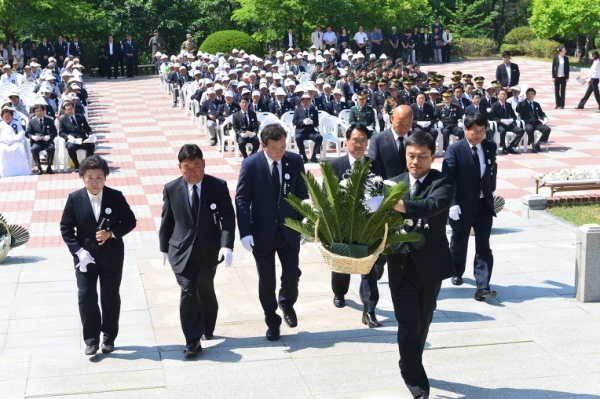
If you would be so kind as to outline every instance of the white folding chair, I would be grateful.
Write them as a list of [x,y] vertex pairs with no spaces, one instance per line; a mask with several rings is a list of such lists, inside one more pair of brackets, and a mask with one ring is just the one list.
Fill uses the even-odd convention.
[[321,155],[321,160],[324,160],[326,157],[327,150],[330,144],[335,144],[337,157],[341,157],[341,149],[345,141],[345,137],[343,138],[339,137],[339,119],[334,116],[328,116],[320,120],[319,127],[320,132],[323,137],[323,141]]
[[288,133],[286,139],[286,148],[292,151],[295,143],[294,136],[295,128],[292,122],[293,121],[294,111],[287,111],[282,115],[280,120],[282,121],[284,127]]
[[261,123],[268,118],[274,119],[278,119],[276,115],[272,113],[268,112],[261,112],[257,113],[257,118],[259,122],[260,123]]

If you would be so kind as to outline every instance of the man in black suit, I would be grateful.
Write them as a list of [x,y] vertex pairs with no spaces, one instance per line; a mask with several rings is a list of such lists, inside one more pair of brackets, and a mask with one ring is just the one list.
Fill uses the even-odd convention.
[[54,55],[54,50],[52,47],[51,43],[48,42],[46,36],[42,36],[42,43],[40,43],[38,47],[39,61],[42,71],[46,68],[49,62],[49,58]]
[[493,194],[496,188],[496,181],[497,171],[496,156],[497,146],[493,141],[485,140],[485,130],[487,126],[487,120],[482,113],[471,113],[465,117],[465,138],[449,147],[446,152],[442,167],[443,172],[455,179],[457,186],[456,194],[449,213],[452,236],[450,248],[455,271],[452,281],[453,285],[461,285],[463,281],[462,277],[465,270],[469,237],[472,227],[475,233],[475,244],[474,275],[477,285],[475,299],[479,301],[496,297],[496,292],[491,290],[489,284],[491,278],[493,266],[493,257],[489,242],[493,221],[495,215]]
[[434,141],[437,140],[438,132],[434,124],[435,120],[434,109],[430,102],[426,102],[426,96],[424,92],[420,92],[416,98],[416,102],[410,106],[413,112],[413,120],[412,124],[413,132],[424,131],[428,133],[433,137]]
[[[78,289],[79,310],[83,329],[83,338],[86,344],[85,355],[95,355],[100,346],[100,334],[103,333],[102,352],[107,353],[114,351],[115,340],[119,330],[120,301],[119,289],[122,276],[124,257],[124,248],[123,237],[136,227],[136,219],[125,198],[121,192],[105,186],[106,178],[109,174],[108,164],[100,156],[91,156],[82,162],[79,175],[83,180],[85,187],[70,194],[64,209],[60,224],[61,234],[73,258]],[[99,279],[101,294],[100,301],[102,312],[98,306],[98,296],[97,287]]]
[[392,127],[374,136],[371,140],[368,154],[369,158],[376,160],[381,166],[383,179],[388,179],[392,177],[397,176],[406,171],[405,143],[412,125],[413,117],[412,109],[406,105],[400,105],[396,109],[390,119]]
[[62,68],[66,57],[68,52],[68,46],[66,41],[64,40],[62,35],[58,35],[58,41],[56,42],[54,46],[57,62],[57,64],[58,68]]
[[[500,134],[500,146],[501,144],[503,154],[518,154],[517,147],[525,132],[521,127],[516,124],[517,117],[511,105],[506,102],[508,97],[507,90],[501,88],[498,94],[498,101],[492,105],[490,115],[497,123],[497,128]],[[507,147],[506,144],[506,131],[512,131],[515,135],[515,137]]]
[[347,109],[351,109],[345,101],[341,101],[342,97],[342,92],[338,89],[333,89],[333,96],[334,100],[328,103],[328,106],[326,110],[330,115],[339,116],[341,111]]
[[108,58],[108,79],[110,79],[110,70],[112,67],[113,73],[113,77],[116,79],[119,74],[119,60],[123,59],[123,54],[121,51],[121,43],[114,41],[112,36],[108,36],[108,43],[106,43],[106,48],[104,53]]
[[417,242],[405,243],[401,245],[398,253],[387,255],[389,283],[394,309],[395,316],[398,321],[398,341],[400,356],[399,366],[402,377],[414,398],[429,398],[430,386],[422,361],[423,352],[442,280],[451,277],[454,271],[446,234],[446,226],[448,211],[455,194],[456,186],[452,178],[430,167],[435,158],[436,143],[430,135],[424,132],[418,132],[411,135],[406,142],[406,163],[409,171],[391,179],[396,182],[403,181],[411,191],[395,206],[396,210],[413,221],[412,226],[406,226],[407,230],[421,234],[421,239]]
[[355,103],[352,99],[354,94],[358,93],[361,89],[360,85],[354,81],[354,75],[352,72],[348,72],[345,78],[347,80],[341,86],[341,90],[344,97],[345,102],[351,107],[355,105]]
[[[330,164],[336,173],[340,181],[348,178],[356,164],[370,160],[372,161],[370,165],[370,172],[377,176],[381,176],[381,167],[378,162],[365,156],[368,142],[372,134],[366,125],[359,123],[351,125],[346,131],[346,135],[348,152],[345,156],[337,158],[331,161]],[[361,276],[359,295],[363,304],[363,309],[362,322],[370,328],[380,327],[381,323],[377,319],[375,313],[375,308],[379,299],[379,292],[377,284],[378,277],[374,266],[369,273]],[[342,273],[332,272],[331,284],[334,295],[333,303],[335,307],[340,308],[345,307],[345,296],[348,291],[350,280],[350,275]]]
[[233,115],[233,128],[236,134],[239,149],[245,159],[248,157],[246,147],[247,143],[252,145],[252,149],[251,154],[255,154],[258,150],[260,143],[257,136],[259,128],[259,124],[256,113],[252,110],[249,109],[249,103],[247,97],[242,97],[239,104],[241,109]]
[[69,54],[77,58],[81,58],[83,53],[83,48],[81,44],[78,40],[78,37],[74,36],[73,38],[73,42],[69,46]]
[[463,111],[470,105],[471,105],[471,101],[463,96],[464,92],[463,87],[459,85],[459,86],[455,87],[453,91],[454,95],[453,101],[459,104]]
[[43,174],[39,154],[42,150],[46,151],[47,166],[46,173],[53,174],[52,165],[55,151],[54,140],[57,135],[57,130],[53,119],[46,115],[46,109],[45,105],[39,104],[34,104],[33,107],[35,117],[31,117],[26,132],[26,136],[30,139],[31,151],[34,160],[38,170],[38,175]]
[[137,44],[132,40],[132,36],[129,34],[127,36],[127,40],[123,43],[123,47],[122,51],[124,55],[126,68],[126,73],[128,78],[134,78],[134,71],[135,61],[137,50]]
[[[261,143],[263,150],[243,161],[239,176],[235,201],[238,226],[242,244],[245,249],[253,253],[259,277],[259,298],[265,314],[265,321],[268,327],[266,338],[272,341],[280,339],[281,317],[276,313],[278,304],[283,313],[285,323],[292,328],[297,326],[297,317],[293,307],[298,297],[298,284],[301,273],[299,266],[300,234],[285,226],[284,221],[287,217],[301,221],[302,217],[284,200],[287,195],[292,194],[302,199],[308,199],[308,192],[301,175],[305,170],[301,157],[295,153],[286,151],[286,131],[279,124],[272,124],[264,127],[261,133]],[[277,298],[274,291],[276,283],[275,253],[279,258],[282,267],[281,286]]]
[[284,48],[284,53],[289,48],[295,48],[297,45],[296,37],[293,33],[293,28],[290,26],[288,29],[288,31],[284,36],[282,40]]
[[283,88],[280,87],[275,90],[275,99],[271,101],[269,107],[269,111],[274,114],[279,118],[285,113],[289,111],[293,111],[294,109],[293,105],[286,98],[286,94]]
[[[483,107],[481,93],[478,91],[473,91],[472,96],[472,102],[465,110],[465,115],[478,112],[484,115],[488,120],[490,119],[489,114],[487,111],[487,108]],[[486,126],[486,140],[493,140],[493,130]]]
[[79,162],[77,158],[77,150],[82,149],[86,151],[86,157],[93,155],[95,148],[94,143],[82,143],[87,139],[92,132],[91,128],[83,114],[75,114],[75,109],[72,103],[66,102],[63,106],[64,114],[59,121],[59,134],[66,142],[67,151],[75,166],[75,171],[77,172],[79,168]]
[[[534,101],[536,94],[535,88],[528,88],[526,94],[527,100],[520,102],[517,106],[517,111],[525,123],[525,127],[528,137],[528,141],[532,147],[532,151],[535,153],[541,151],[540,143],[546,143],[552,130],[547,125],[548,121],[548,117],[542,109],[540,104]],[[535,141],[534,132],[537,130],[542,133],[537,143]]]
[[520,72],[517,64],[511,63],[511,55],[509,51],[503,51],[502,53],[503,63],[497,66],[496,73],[496,80],[501,81],[501,88],[507,89],[512,86],[515,86],[519,84]]
[[163,193],[162,221],[159,231],[160,250],[163,254],[164,261],[168,259],[181,289],[180,304],[180,321],[186,341],[185,355],[196,355],[201,349],[200,338],[210,341],[213,337],[218,311],[218,304],[214,289],[214,279],[218,264],[223,261],[226,268],[231,267],[233,246],[235,235],[235,217],[233,207],[226,182],[205,173],[205,161],[201,150],[196,144],[186,144],[180,150],[178,157],[181,177],[166,184]]
[[312,140],[314,144],[313,154],[311,156],[311,162],[317,162],[317,156],[319,155],[323,138],[318,131],[319,122],[317,109],[311,106],[311,98],[308,94],[304,94],[301,99],[301,106],[294,111],[293,121],[292,122],[295,127],[295,139],[297,147],[304,163],[309,162],[305,152],[304,141],[307,140]]

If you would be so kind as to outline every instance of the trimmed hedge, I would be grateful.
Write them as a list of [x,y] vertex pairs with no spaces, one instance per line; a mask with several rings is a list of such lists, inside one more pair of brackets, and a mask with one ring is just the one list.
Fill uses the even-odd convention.
[[497,44],[494,40],[487,38],[459,38],[453,40],[452,55],[459,57],[488,57],[497,50]]
[[519,44],[520,42],[533,40],[537,38],[535,34],[532,29],[528,26],[523,26],[510,30],[512,31],[508,32],[504,38],[503,43],[508,44]]
[[525,41],[520,44],[523,50],[526,55],[541,58],[553,58],[557,54],[556,50],[561,44],[553,40],[539,39],[529,41]]
[[500,52],[508,51],[510,52],[512,56],[520,55],[524,55],[523,49],[521,45],[519,44],[512,44],[504,43],[506,44],[502,44],[500,48]]
[[216,54],[217,52],[230,53],[235,48],[239,50],[243,50],[248,54],[254,54],[260,57],[262,57],[264,53],[262,46],[257,41],[247,34],[243,32],[234,30],[228,30],[224,31],[218,31],[208,36],[200,46],[199,50],[203,52],[207,52],[211,54]]

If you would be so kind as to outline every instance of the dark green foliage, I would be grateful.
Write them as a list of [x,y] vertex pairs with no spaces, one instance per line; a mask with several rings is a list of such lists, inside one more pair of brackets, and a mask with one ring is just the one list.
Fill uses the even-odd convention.
[[525,55],[540,58],[553,58],[556,54],[556,50],[561,44],[553,40],[539,39],[533,39],[535,40],[521,42],[521,46]]
[[497,44],[494,40],[487,38],[460,38],[453,40],[453,54],[459,57],[487,57],[496,52],[497,48]]
[[504,43],[506,44],[502,44],[500,48],[500,52],[506,51],[510,52],[512,56],[524,55],[523,49],[521,45],[519,44],[512,44]]
[[522,26],[517,28],[513,29],[509,32],[508,32],[504,38],[503,43],[508,44],[518,44],[521,42],[536,39],[536,36],[532,29],[528,26]]
[[200,46],[200,50],[204,52],[208,52],[215,55],[217,52],[230,53],[235,48],[239,50],[243,49],[247,54],[254,54],[260,57],[264,55],[264,51],[259,43],[247,34],[243,32],[234,30],[216,32],[207,37]]
[[[28,231],[24,228],[20,226],[16,225],[8,225],[8,223],[2,214],[0,214],[0,221],[4,222],[8,227],[11,237],[10,247],[13,248],[23,245],[29,241],[30,235]],[[4,224],[0,223],[0,237],[6,236],[7,232],[6,228]]]

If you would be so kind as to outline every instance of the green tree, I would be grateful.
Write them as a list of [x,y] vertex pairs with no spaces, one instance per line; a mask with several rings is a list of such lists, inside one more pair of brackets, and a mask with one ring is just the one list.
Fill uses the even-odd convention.
[[455,0],[456,11],[454,17],[454,21],[452,25],[454,31],[463,37],[475,38],[480,37],[488,37],[490,31],[493,27],[493,20],[498,16],[498,12],[494,10],[494,0]]
[[575,2],[565,2],[562,0],[533,0],[532,7],[532,15],[529,22],[536,35],[541,38],[550,38],[556,36],[568,38],[577,35],[585,36],[585,46],[584,53],[586,58],[593,40],[594,35],[600,28],[600,2],[597,0],[579,0]]

